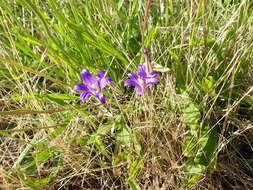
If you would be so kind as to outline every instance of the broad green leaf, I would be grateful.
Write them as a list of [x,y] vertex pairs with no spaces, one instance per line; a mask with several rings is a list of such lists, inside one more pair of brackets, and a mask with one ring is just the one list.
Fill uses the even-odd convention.
[[52,150],[48,149],[46,150],[45,150],[35,155],[35,161],[38,162],[43,162],[49,159],[55,155],[55,154]]
[[197,154],[198,146],[196,146],[196,141],[195,137],[189,134],[190,135],[186,135],[183,140],[182,147],[184,156],[189,157],[193,157]]
[[79,98],[80,97],[68,94],[45,94],[45,96],[57,99],[66,100],[78,100]]
[[216,161],[217,154],[216,153],[217,148],[218,144],[218,136],[217,127],[216,127],[211,130],[210,134],[207,135],[208,140],[207,141],[205,146],[201,152],[202,154],[196,158],[195,162],[205,166],[208,166],[211,162]]
[[186,165],[187,173],[188,175],[192,177],[188,180],[187,186],[186,184],[187,187],[191,187],[198,182],[203,174],[203,172],[204,172],[206,168],[204,166],[197,164],[196,165],[193,163],[188,163],[187,167]]
[[187,186],[189,187],[196,183],[200,178],[208,165],[209,165],[211,161],[215,160],[216,156],[215,152],[217,147],[217,130],[212,130],[210,134],[208,131],[208,126],[202,126],[199,124],[201,117],[200,111],[198,107],[189,96],[187,92],[183,92],[181,101],[182,107],[181,106],[182,111],[182,115],[187,125],[190,129],[188,134],[184,136],[182,145],[183,153],[188,159],[188,160],[185,166],[186,176],[188,178],[188,182]]
[[133,130],[132,133],[132,139],[134,146],[135,151],[139,154],[141,154],[142,149],[139,138],[138,134]]
[[116,165],[123,161],[128,161],[129,159],[129,153],[130,155],[129,151],[125,150],[124,151],[119,153],[119,154],[115,156],[114,160],[114,164]]
[[112,123],[108,123],[110,124],[106,124],[102,125],[97,129],[96,134],[100,136],[103,135],[105,135],[112,129],[113,125]]
[[65,94],[45,94],[44,96],[51,100],[52,101],[57,103],[63,106],[67,105],[69,104],[63,101],[65,100],[78,100],[79,98],[79,97],[71,95]]
[[207,76],[209,77],[203,78],[201,82],[197,84],[198,87],[206,93],[208,93],[212,96],[215,96],[216,92],[215,94],[214,82],[215,82],[212,76]]
[[165,67],[159,64],[155,64],[154,67],[154,71],[163,72],[161,73],[165,72],[169,72],[171,70],[167,67]]
[[30,179],[26,181],[25,182],[26,185],[34,189],[41,189],[46,185],[52,180],[52,177],[48,177],[40,179],[35,180],[37,179],[34,180]]
[[128,147],[130,147],[131,143],[131,132],[129,128],[127,126],[120,122],[118,122],[115,127],[116,133],[116,137],[117,143],[119,143],[122,147],[122,145]]
[[183,117],[186,123],[190,129],[191,136],[192,135],[196,137],[198,136],[198,132],[200,129],[199,121],[201,116],[199,109],[195,103],[193,102],[189,96],[186,91],[182,94],[182,107]]

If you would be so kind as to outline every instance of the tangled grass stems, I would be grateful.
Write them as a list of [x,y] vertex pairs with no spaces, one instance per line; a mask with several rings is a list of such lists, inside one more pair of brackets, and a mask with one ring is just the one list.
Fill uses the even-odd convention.
[[[183,0],[137,1],[131,0],[121,1],[99,0],[95,1],[51,0],[40,1],[9,0],[0,2],[0,80],[0,189],[179,189],[253,189],[253,153],[252,149],[253,139],[252,133],[253,113],[253,67],[252,32],[253,6],[251,0],[235,1],[204,1]],[[96,99],[90,98],[84,103],[79,102],[79,93],[72,89],[74,85],[80,83],[79,73],[83,68],[93,73],[104,70],[113,81],[102,91],[106,97],[106,104],[101,105]],[[147,93],[140,97],[132,86],[124,87],[124,81],[129,80],[127,73],[131,72],[136,73],[140,64],[149,65],[149,73],[159,72],[159,83],[152,85],[152,90],[142,83],[149,84],[146,76],[136,81]],[[89,86],[89,91],[95,94],[102,89],[96,82],[101,81],[102,77]]]

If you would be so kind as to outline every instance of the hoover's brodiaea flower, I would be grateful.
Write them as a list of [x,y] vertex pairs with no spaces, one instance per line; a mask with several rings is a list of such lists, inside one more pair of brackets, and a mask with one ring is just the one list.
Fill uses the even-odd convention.
[[93,96],[96,97],[103,105],[105,102],[105,97],[103,93],[102,94],[102,90],[108,83],[112,82],[112,79],[108,77],[104,77],[105,73],[105,71],[99,71],[96,77],[93,77],[91,73],[87,70],[82,70],[81,73],[80,73],[83,80],[83,84],[78,84],[74,86],[74,90],[80,90],[84,91],[80,94],[80,98],[81,102],[85,102],[85,101],[89,96]]
[[159,81],[156,77],[156,75],[160,73],[156,72],[149,73],[148,70],[144,64],[140,64],[138,67],[138,75],[135,74],[131,72],[127,75],[132,79],[130,80],[126,80],[124,84],[126,87],[126,85],[130,85],[136,87],[137,89],[138,95],[142,96],[146,90],[148,88],[153,84],[158,83]]

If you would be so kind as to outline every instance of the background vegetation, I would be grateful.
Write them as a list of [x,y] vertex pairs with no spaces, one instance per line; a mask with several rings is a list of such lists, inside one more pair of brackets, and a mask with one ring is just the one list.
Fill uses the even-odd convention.
[[[253,46],[253,0],[178,0],[155,0],[151,1],[135,0],[0,0],[0,163],[0,189],[167,189],[253,189]],[[105,70],[114,82],[106,91],[107,104],[101,105],[97,100],[92,98],[85,103],[79,103],[79,94],[71,88],[81,81],[79,73],[83,69],[88,69],[95,74],[100,70]],[[144,61],[143,50],[146,46],[152,53],[153,69],[160,72],[158,84],[153,87],[149,96],[141,97],[136,96],[134,89],[122,85],[129,71],[136,71],[137,66]]]

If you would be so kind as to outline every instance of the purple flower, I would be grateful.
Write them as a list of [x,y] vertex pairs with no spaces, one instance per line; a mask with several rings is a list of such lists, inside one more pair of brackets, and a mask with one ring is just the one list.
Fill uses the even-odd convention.
[[158,83],[159,81],[155,76],[160,73],[156,72],[149,73],[148,70],[148,69],[144,64],[140,64],[138,67],[138,75],[135,74],[131,72],[127,75],[132,79],[130,80],[126,80],[124,84],[125,86],[129,85],[133,86],[137,88],[138,95],[142,96],[145,92],[147,88],[148,88],[153,84]]
[[91,73],[87,70],[82,70],[81,73],[80,73],[84,83],[75,85],[73,89],[76,90],[80,90],[84,91],[80,94],[80,101],[83,102],[90,96],[94,96],[95,97],[103,104],[105,103],[105,97],[103,93],[102,94],[102,90],[108,83],[112,82],[112,79],[108,77],[104,77],[105,73],[105,71],[99,71],[96,77],[93,77]]

